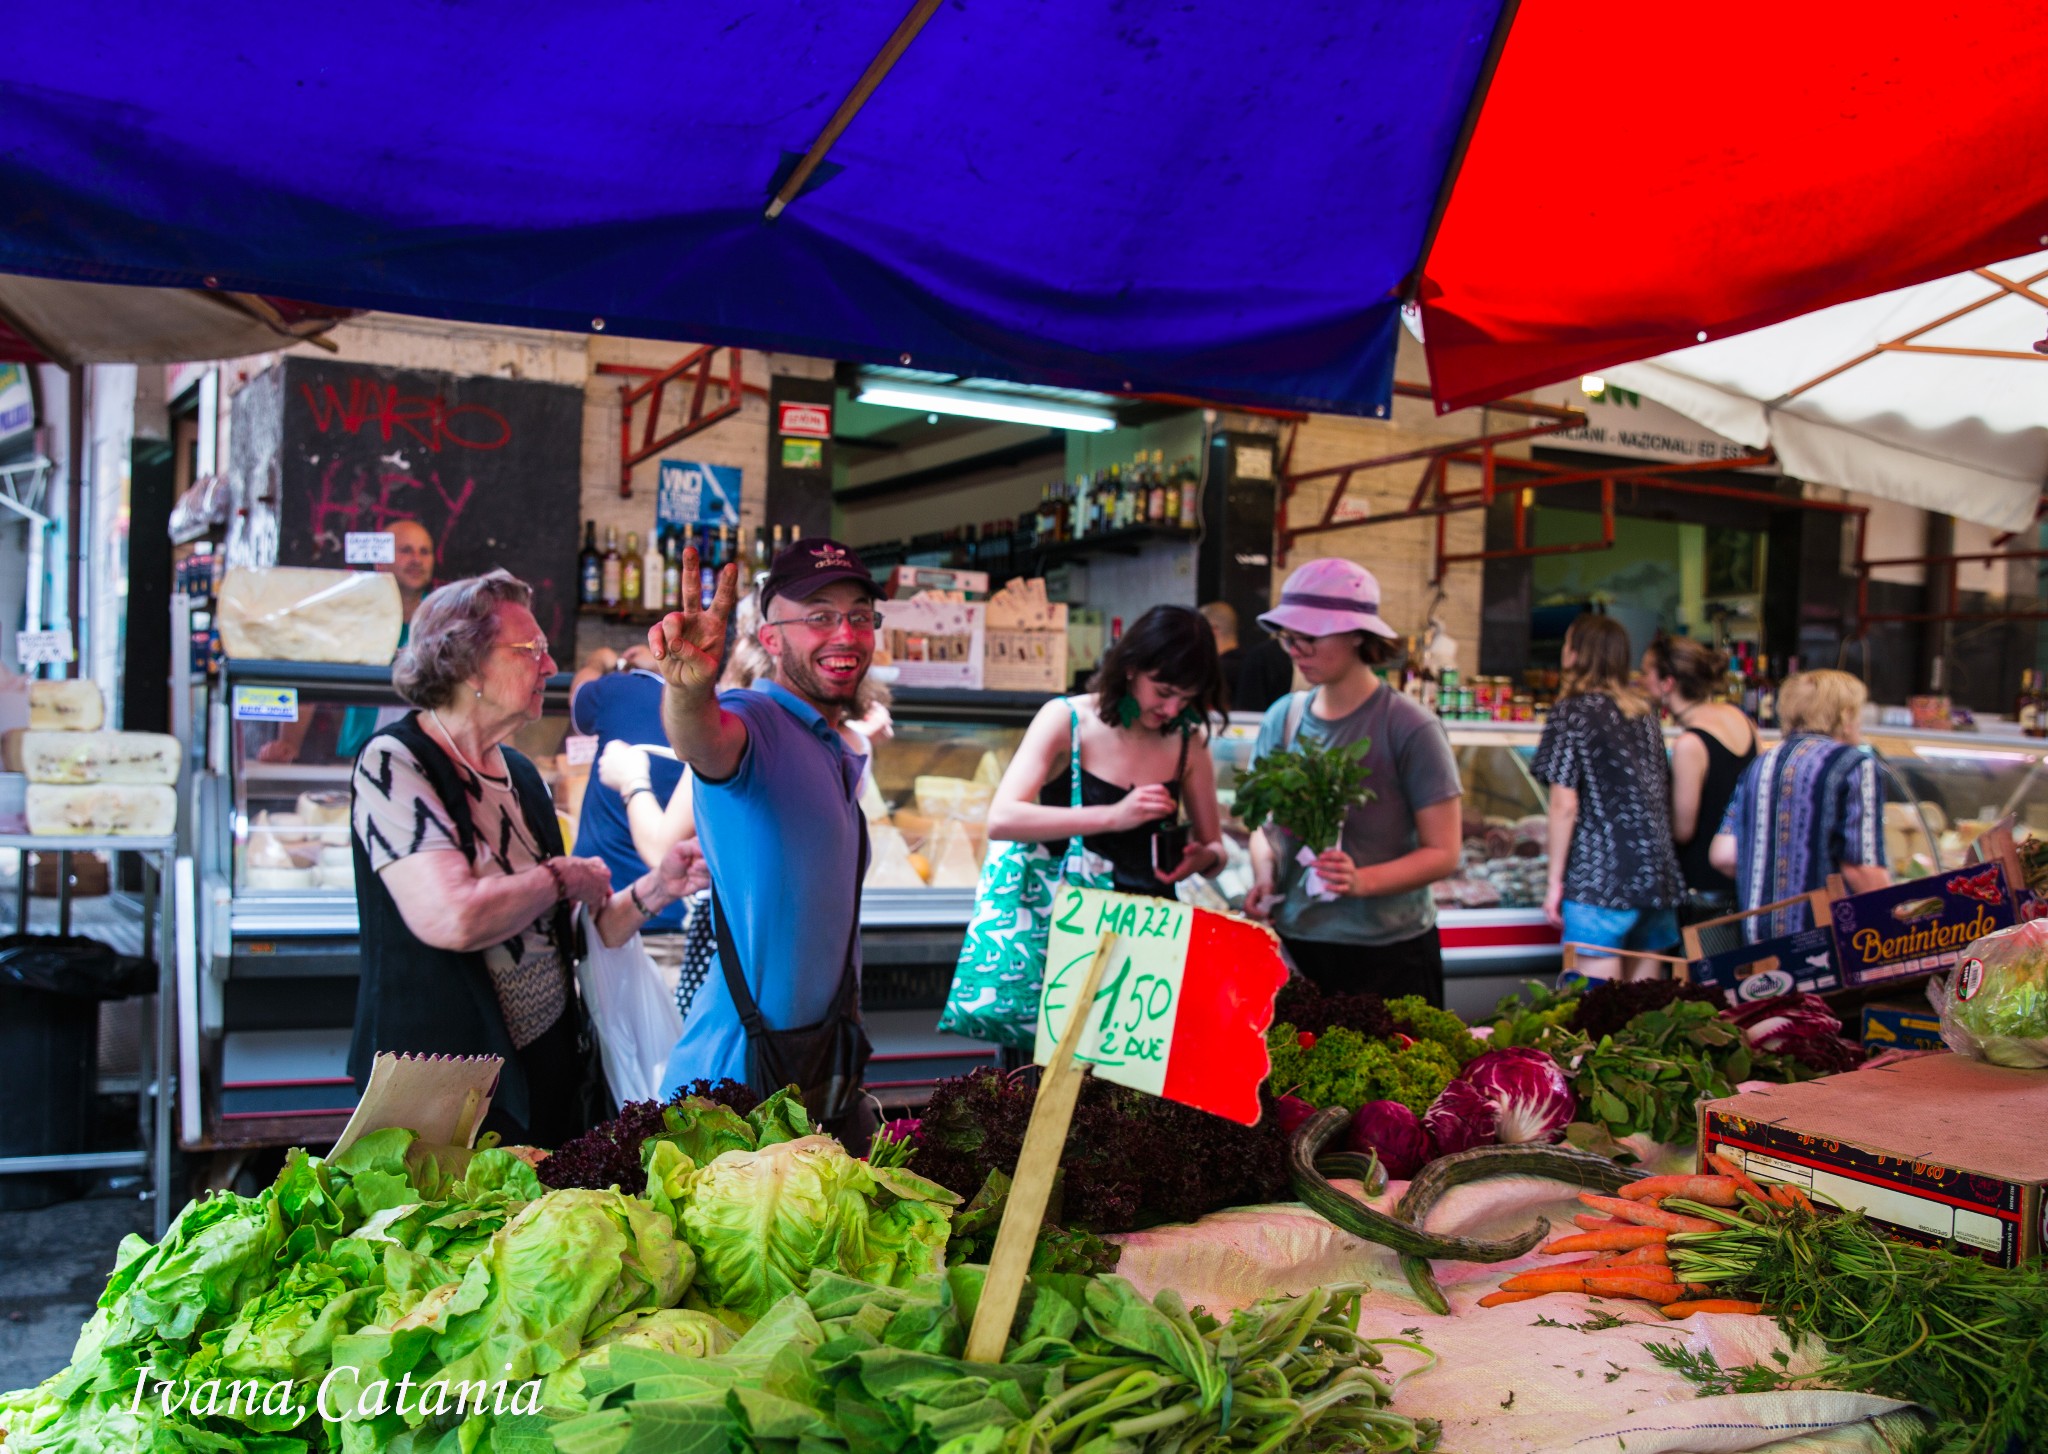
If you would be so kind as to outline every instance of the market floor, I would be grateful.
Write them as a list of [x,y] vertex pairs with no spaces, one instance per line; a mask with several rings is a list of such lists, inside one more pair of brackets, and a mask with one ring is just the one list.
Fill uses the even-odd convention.
[[150,1204],[131,1193],[61,1203],[37,1210],[0,1212],[0,1392],[31,1386],[65,1367],[81,1327],[90,1318],[113,1267],[115,1254],[122,1237],[130,1232],[150,1235]]

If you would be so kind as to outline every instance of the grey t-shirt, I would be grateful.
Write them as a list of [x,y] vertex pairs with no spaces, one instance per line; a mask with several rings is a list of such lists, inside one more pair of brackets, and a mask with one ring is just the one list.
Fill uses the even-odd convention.
[[[1348,812],[1339,846],[1360,866],[1397,859],[1419,847],[1415,811],[1461,796],[1462,785],[1454,755],[1440,720],[1410,698],[1383,685],[1350,715],[1330,722],[1316,717],[1312,698],[1301,715],[1297,738],[1342,746],[1369,738],[1367,787],[1373,798]],[[1376,898],[1342,898],[1323,904],[1310,899],[1304,888],[1305,868],[1295,860],[1302,843],[1275,825],[1267,827],[1278,861],[1275,884],[1286,894],[1273,916],[1273,927],[1284,937],[1366,945],[1395,944],[1427,933],[1437,923],[1434,903],[1428,887]],[[1287,694],[1267,708],[1254,748],[1253,759],[1286,747],[1287,712],[1295,694]]]

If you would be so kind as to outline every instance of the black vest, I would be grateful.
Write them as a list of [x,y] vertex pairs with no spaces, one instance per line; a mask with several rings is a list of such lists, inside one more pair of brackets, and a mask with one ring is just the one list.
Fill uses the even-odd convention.
[[[367,1084],[375,1053],[390,1052],[501,1056],[505,1062],[493,1101],[520,1124],[532,1122],[529,1088],[506,1027],[483,953],[447,951],[422,942],[410,929],[380,875],[372,868],[365,843],[351,828],[358,898],[360,953],[358,1002],[347,1067],[359,1091]],[[370,742],[389,736],[405,746],[419,763],[455,831],[466,861],[471,857],[475,836],[470,792],[449,756],[421,727],[415,711],[377,733]],[[564,849],[552,799],[535,765],[516,750],[500,749],[527,827],[546,857],[560,856]],[[565,973],[574,965],[570,908],[561,904],[553,917],[552,933]],[[571,983],[567,1013],[575,1013],[575,990]]]

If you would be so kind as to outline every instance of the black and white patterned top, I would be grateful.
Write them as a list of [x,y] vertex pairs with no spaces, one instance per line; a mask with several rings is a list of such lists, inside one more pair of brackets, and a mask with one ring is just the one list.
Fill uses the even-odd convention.
[[1656,714],[1625,715],[1608,695],[1596,693],[1565,698],[1552,709],[1535,754],[1532,771],[1540,781],[1578,793],[1578,814],[1563,878],[1564,898],[1591,906],[1618,909],[1673,909],[1684,901],[1684,888],[1673,844],[1670,820],[1671,772]]
[[[461,852],[457,835],[425,772],[407,747],[388,735],[374,738],[359,756],[354,775],[352,830],[366,848],[373,871],[381,872],[404,859],[425,852]],[[556,1023],[567,1006],[567,974],[549,934],[552,906],[525,931],[485,951],[485,958],[513,1046],[523,1049]],[[475,840],[470,866],[474,877],[514,874],[537,866],[545,857],[532,838],[510,777],[480,776],[458,760],[452,765],[468,792]]]

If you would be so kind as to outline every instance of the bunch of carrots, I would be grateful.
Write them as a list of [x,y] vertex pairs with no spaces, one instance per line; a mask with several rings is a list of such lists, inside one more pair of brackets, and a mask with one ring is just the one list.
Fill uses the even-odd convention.
[[1703,1207],[1737,1207],[1743,1194],[1779,1208],[1813,1210],[1813,1203],[1799,1189],[1779,1183],[1768,1192],[1731,1161],[1710,1152],[1708,1160],[1715,1175],[1660,1175],[1633,1182],[1614,1197],[1583,1194],[1578,1199],[1593,1211],[1573,1218],[1581,1232],[1549,1242],[1540,1250],[1549,1254],[1592,1254],[1507,1278],[1498,1290],[1479,1299],[1480,1307],[1493,1307],[1559,1293],[1638,1299],[1658,1306],[1667,1317],[1684,1318],[1696,1313],[1764,1313],[1761,1303],[1712,1297],[1708,1286],[1677,1282],[1671,1269],[1667,1241],[1673,1234],[1722,1232],[1722,1224],[1666,1208],[1665,1202],[1690,1202]]

